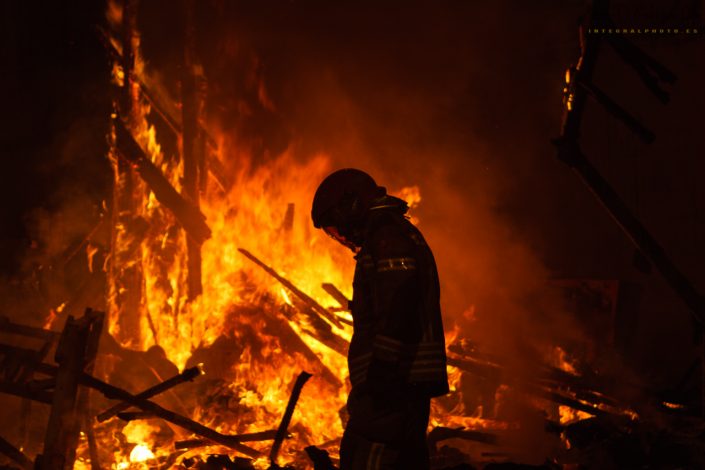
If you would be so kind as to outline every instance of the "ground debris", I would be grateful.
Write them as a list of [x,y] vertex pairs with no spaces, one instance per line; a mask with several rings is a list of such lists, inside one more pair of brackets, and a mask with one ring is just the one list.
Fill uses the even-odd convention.
[[199,470],[255,470],[252,460],[247,458],[237,457],[232,461],[228,455],[209,455],[205,462],[196,457],[184,459],[181,464],[181,468],[185,468]]
[[444,445],[431,454],[430,459],[431,469],[436,470],[474,470],[475,467],[469,466],[470,457],[455,447]]
[[551,464],[547,463],[547,464],[538,466],[525,464],[506,462],[508,463],[492,463],[485,466],[483,470],[557,470],[561,468],[561,467]]
[[677,431],[648,425],[648,423],[637,423],[628,428],[618,427],[608,420],[593,418],[574,423],[566,427],[565,435],[572,446],[562,459],[562,463],[579,463],[582,468],[593,469],[650,468],[669,469],[692,468],[705,468],[705,445],[701,435],[696,431],[700,428],[695,426],[693,434],[686,433],[684,427]]

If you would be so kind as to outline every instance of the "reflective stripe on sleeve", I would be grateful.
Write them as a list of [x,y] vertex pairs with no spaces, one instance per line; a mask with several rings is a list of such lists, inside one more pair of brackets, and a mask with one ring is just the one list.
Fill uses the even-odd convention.
[[381,459],[384,451],[384,445],[380,443],[372,443],[367,463],[366,470],[380,470]]
[[349,371],[350,381],[352,385],[356,385],[364,382],[367,376],[367,373],[372,356],[372,353],[367,353],[362,355],[354,357],[349,359]]
[[414,258],[406,257],[400,258],[389,258],[381,259],[377,261],[377,272],[397,271],[401,271],[416,270],[416,262]]
[[402,342],[390,337],[382,335],[378,335],[374,337],[373,346],[374,355],[379,358],[391,362],[395,362],[400,359],[403,346]]

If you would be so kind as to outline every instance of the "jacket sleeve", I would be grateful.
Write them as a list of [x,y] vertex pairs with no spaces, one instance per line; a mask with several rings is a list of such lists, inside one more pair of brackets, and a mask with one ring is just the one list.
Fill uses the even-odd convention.
[[374,335],[372,349],[372,359],[368,373],[368,381],[387,381],[402,378],[399,364],[406,349],[420,341],[422,328],[419,313],[422,300],[422,277],[419,272],[418,248],[404,227],[397,224],[389,224],[382,227],[375,232],[371,240],[371,253],[374,265],[371,284],[373,301]]

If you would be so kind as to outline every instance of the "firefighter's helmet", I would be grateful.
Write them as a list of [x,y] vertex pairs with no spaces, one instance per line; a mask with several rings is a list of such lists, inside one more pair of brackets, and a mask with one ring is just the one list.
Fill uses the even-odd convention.
[[319,186],[314,196],[311,214],[315,228],[335,227],[342,233],[348,232],[361,223],[367,211],[374,200],[386,195],[386,188],[378,186],[370,175],[358,169],[346,168],[334,172],[325,178]]

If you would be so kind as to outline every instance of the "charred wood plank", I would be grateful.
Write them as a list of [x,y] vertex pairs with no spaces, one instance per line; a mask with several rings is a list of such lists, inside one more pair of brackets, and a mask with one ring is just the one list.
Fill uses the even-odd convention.
[[277,456],[282,443],[288,432],[288,427],[304,384],[313,376],[305,371],[302,371],[297,378],[291,393],[286,409],[279,426],[269,455],[270,462],[272,466],[276,466]]
[[470,430],[463,428],[458,428],[456,429],[439,426],[434,428],[427,436],[427,441],[430,449],[434,451],[437,449],[437,444],[441,441],[454,438],[458,438],[482,443],[492,445],[498,445],[499,439],[497,435],[485,432]]
[[33,374],[33,365],[36,364],[41,363],[54,345],[55,341],[53,338],[46,341],[42,347],[37,351],[36,351],[31,364],[27,365],[17,379],[17,381],[21,383],[27,381]]
[[295,207],[295,203],[288,203],[287,207],[282,223],[279,228],[279,231],[283,233],[289,233],[292,231],[294,223]]
[[272,268],[267,265],[247,250],[242,248],[237,248],[240,252],[253,262],[259,266],[272,277],[284,286],[309,307],[319,316],[328,320],[338,327],[342,327],[337,318],[324,307],[319,304],[312,298],[299,289],[291,282],[279,274]]
[[580,81],[577,84],[582,88],[600,104],[611,114],[621,121],[641,139],[644,143],[651,143],[655,140],[655,136],[653,132],[642,124],[632,115],[599,88],[595,85],[589,82]]
[[283,331],[279,333],[282,337],[283,343],[292,349],[301,353],[308,360],[318,365],[321,371],[320,376],[322,378],[335,387],[338,388],[344,386],[340,380],[328,367],[314,351],[309,347],[292,327],[289,323],[290,316],[287,312],[288,305],[284,305],[280,312],[282,316],[276,315],[279,324],[283,325]]
[[[300,309],[286,304],[280,310],[289,322],[297,325],[303,333],[310,337],[319,341],[329,348],[341,355],[346,356],[349,343],[344,339],[333,333],[328,324],[323,320],[315,316],[316,314],[312,312],[308,312],[307,318],[303,321],[299,316]],[[294,334],[299,335],[294,330]]]
[[325,291],[339,303],[344,310],[350,310],[350,301],[336,286],[331,283],[322,283],[321,286],[323,289]]
[[[224,165],[218,157],[211,152],[209,152],[205,160],[205,164],[208,171],[213,176],[215,180],[226,193],[230,191],[234,185],[234,183],[229,175]],[[214,149],[218,147],[213,144]]]
[[[259,457],[263,455],[258,451],[241,444],[230,436],[222,434],[188,418],[166,409],[151,401],[139,398],[127,391],[102,381],[88,374],[83,373],[80,377],[81,384],[99,391],[107,398],[122,401],[145,411],[150,412],[164,420],[188,430],[198,435],[223,445],[251,457]],[[37,372],[49,375],[57,375],[58,368],[49,364],[42,364],[37,367]]]
[[701,294],[668,256],[665,251],[652,235],[632,213],[617,193],[579,149],[577,143],[559,140],[557,144],[561,153],[573,170],[593,193],[607,210],[618,225],[632,242],[649,261],[653,265],[657,268],[668,284],[688,307],[693,315],[700,324],[705,324],[705,300]]
[[[157,115],[171,130],[174,134],[178,136],[182,134],[182,127],[181,118],[176,111],[171,110],[172,107],[167,106],[162,98],[151,90],[149,85],[138,75],[133,78],[140,88],[141,95],[145,98]],[[208,171],[214,178],[224,191],[228,192],[232,188],[234,184],[223,164],[214,153],[218,148],[218,143],[207,131],[199,120],[199,128],[203,135],[206,144],[211,151],[206,153],[204,164]],[[120,42],[102,28],[98,27],[98,35],[104,46],[113,60],[122,62],[122,46]]]
[[34,363],[40,362],[36,360],[37,351],[32,349],[24,348],[0,343],[0,375],[7,380],[15,380],[19,375],[24,375],[24,371]]
[[[183,128],[182,138],[183,178],[183,194],[195,207],[199,209],[200,183],[200,175],[205,167],[203,163],[205,151],[203,136],[199,124],[199,116],[202,106],[202,102],[196,67],[197,63],[196,58],[194,18],[194,8],[193,1],[189,0],[184,5],[185,15],[183,69],[182,67],[181,88],[182,118]],[[201,244],[189,238],[187,242],[187,294],[188,300],[195,300],[202,292]]]
[[24,361],[28,358],[32,358],[36,355],[37,351],[33,349],[26,348],[0,343],[0,354],[11,356],[16,356]]
[[[139,86],[142,93],[149,103],[151,108],[155,110],[167,126],[176,134],[182,134],[182,129],[181,116],[179,116],[175,106],[167,106],[159,95],[153,92],[148,84],[144,81],[143,77],[136,76],[135,80]],[[123,44],[109,32],[98,25],[96,29],[99,39],[111,58],[119,62],[123,61]],[[200,122],[199,124],[205,134],[205,139],[208,146],[217,149],[218,145],[216,139],[210,135]]]
[[86,356],[91,354],[93,336],[99,336],[102,323],[100,315],[93,315],[89,309],[84,316],[77,320],[70,315],[62,333],[55,356],[55,361],[60,365],[56,369],[56,384],[52,401],[52,407],[46,432],[43,454],[39,460],[39,468],[46,470],[69,470],[73,468],[80,427],[80,422],[77,409],[78,401],[79,381],[87,362]]
[[[653,265],[657,268],[668,284],[684,302],[701,325],[705,324],[705,298],[667,255],[664,249],[631,211],[612,187],[586,157],[582,152],[578,143],[587,94],[586,90],[578,84],[590,83],[597,60],[600,43],[599,34],[581,34],[582,52],[578,67],[568,86],[569,92],[563,118],[561,134],[554,142],[557,148],[558,158],[569,166],[596,197],[631,241],[649,261]],[[607,20],[608,4],[607,0],[596,0],[593,5],[589,26]],[[668,70],[653,63],[649,62],[666,80],[676,79]]]
[[22,384],[26,385],[29,389],[38,391],[43,390],[47,390],[55,388],[56,384],[56,378],[49,378],[47,379],[33,379]]
[[[91,390],[86,388],[79,389],[78,402],[79,413],[82,414],[81,425],[86,436],[88,444],[89,450],[91,470],[101,470],[100,459],[99,457],[91,413],[90,398]],[[85,316],[92,316],[91,329],[88,334],[84,364],[84,372],[92,374],[94,369],[96,357],[98,353],[100,339],[102,334],[105,317],[105,313],[94,311],[90,309],[86,309]]]
[[[597,60],[600,44],[600,40],[598,34],[585,34],[581,26],[580,35],[581,56],[574,74],[570,74],[571,83],[568,83],[568,94],[565,98],[566,104],[564,111],[561,135],[576,140],[579,136],[587,94],[574,86],[579,82],[590,82]],[[608,17],[608,6],[609,0],[594,0],[588,26],[592,27],[596,23],[603,21]]]
[[593,396],[583,396],[584,401],[570,397],[565,394],[546,386],[543,386],[526,379],[518,378],[511,374],[505,374],[501,366],[494,364],[485,364],[475,361],[455,358],[451,356],[447,358],[448,365],[454,366],[462,370],[490,380],[505,384],[520,392],[524,393],[556,403],[567,406],[576,410],[582,411],[594,416],[609,416],[616,420],[625,420],[626,416],[608,411],[599,407],[603,402],[595,403],[587,400]]
[[[270,440],[274,440],[278,430],[268,430],[266,431],[240,434],[235,436],[231,436],[231,438],[236,439],[240,442],[254,442]],[[192,449],[217,444],[212,441],[205,439],[189,439],[175,442],[175,449]]]
[[88,413],[84,413],[84,418],[83,427],[85,431],[88,444],[90,458],[91,470],[101,470],[100,459],[98,451],[98,444],[96,439],[94,430],[93,425],[93,421]]
[[0,330],[9,333],[46,340],[53,340],[58,338],[61,333],[54,331],[20,324],[10,321],[8,317],[4,316],[0,316]]
[[115,127],[117,146],[120,156],[136,166],[137,171],[155,195],[158,201],[171,211],[192,240],[201,244],[211,237],[211,231],[202,212],[175,189],[161,172],[148,157],[121,120],[117,118]]
[[[566,391],[574,395],[575,399],[597,405],[602,404],[618,408],[620,405],[616,399],[608,394],[614,389],[607,379],[593,376],[589,377],[574,375],[555,367],[542,364],[537,367],[538,372],[530,377],[522,377],[512,373],[505,374],[504,367],[500,362],[499,358],[474,351],[460,353],[456,351],[454,355],[450,355],[448,359],[449,365],[458,367],[465,371],[486,379],[494,381],[502,381],[503,377],[508,377],[504,382],[510,381],[514,383],[528,383],[544,389]],[[626,384],[622,382],[621,387],[629,386],[643,394],[649,392],[636,384]]]
[[49,392],[41,390],[37,390],[25,384],[19,384],[12,382],[1,381],[0,384],[0,393],[3,393],[20,397],[46,404],[52,404],[52,394]]
[[122,56],[120,61],[124,74],[124,85],[120,102],[121,112],[131,112],[134,104],[133,95],[133,86],[135,74],[135,60],[137,52],[136,49],[137,18],[138,0],[126,0],[123,5],[122,29],[120,32],[122,36]]
[[190,237],[187,240],[187,297],[189,301],[193,301],[203,292],[202,279],[202,262],[201,243]]
[[117,413],[117,416],[120,420],[128,422],[132,421],[139,420],[151,419],[157,417],[153,412],[139,411],[131,411],[127,412],[121,412]]
[[20,443],[20,448],[28,448],[30,440],[31,434],[30,428],[30,424],[32,409],[32,400],[25,398],[23,398],[21,402],[20,415],[20,420],[18,433],[21,439]]
[[539,387],[527,387],[525,388],[519,388],[519,390],[524,390],[536,396],[540,397],[558,404],[564,405],[576,410],[582,411],[593,416],[606,416],[618,420],[624,420],[625,417],[615,414],[597,407],[597,405],[583,402],[566,396],[557,392],[543,389]]
[[447,359],[447,364],[483,378],[494,381],[502,381],[504,375],[501,367],[495,364],[486,363],[468,358],[458,358],[450,356]]
[[[149,388],[134,396],[140,399],[148,399],[187,381],[191,381],[202,374],[202,372],[199,367],[192,367],[154,386]],[[119,403],[97,415],[98,422],[104,422],[133,405],[126,403]]]
[[677,76],[669,69],[655,59],[644,52],[631,42],[620,35],[611,35],[606,38],[608,42],[622,59],[637,72],[642,81],[657,98],[663,103],[667,103],[670,97],[668,93],[659,86],[658,80],[671,84],[677,80]]
[[303,292],[287,279],[280,275],[273,269],[260,260],[246,249],[238,248],[241,253],[261,268],[268,274],[275,279],[305,304],[309,309],[304,311],[314,324],[314,326],[322,336],[320,339],[326,339],[333,342],[332,348],[344,355],[347,353],[347,344],[342,348],[340,342],[330,336],[340,337],[332,333],[330,326],[325,323],[321,318],[325,318],[338,327],[343,328],[335,315],[319,304],[312,298]]
[[30,459],[23,453],[6,440],[0,436],[0,452],[8,457],[21,466],[24,470],[32,470],[34,466]]

